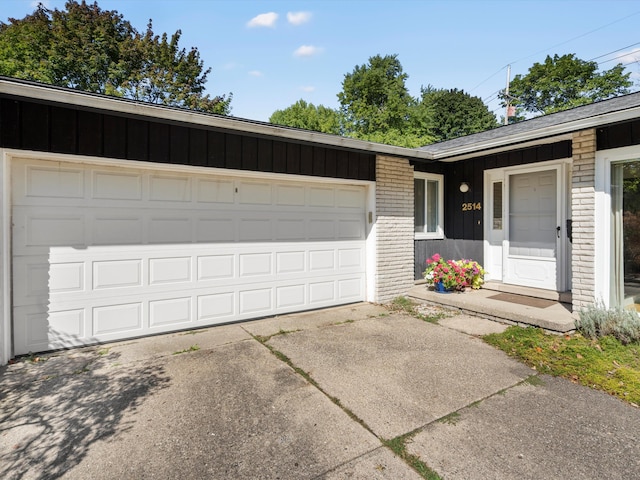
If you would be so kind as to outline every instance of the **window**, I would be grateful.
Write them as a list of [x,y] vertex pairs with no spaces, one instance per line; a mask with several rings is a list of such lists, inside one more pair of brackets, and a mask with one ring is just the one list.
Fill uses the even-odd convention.
[[415,239],[444,238],[443,219],[443,175],[415,172],[414,177],[414,213]]
[[492,224],[493,230],[502,230],[503,226],[503,186],[501,181],[499,182],[493,182],[493,201]]

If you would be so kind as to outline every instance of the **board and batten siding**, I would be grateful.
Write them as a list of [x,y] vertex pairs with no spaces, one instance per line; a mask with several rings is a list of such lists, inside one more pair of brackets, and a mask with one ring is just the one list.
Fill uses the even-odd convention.
[[371,181],[375,181],[375,154],[312,144],[235,133],[211,127],[190,125],[143,117],[106,113],[68,105],[49,104],[20,98],[0,98],[0,147],[25,150],[161,163],[255,171]]

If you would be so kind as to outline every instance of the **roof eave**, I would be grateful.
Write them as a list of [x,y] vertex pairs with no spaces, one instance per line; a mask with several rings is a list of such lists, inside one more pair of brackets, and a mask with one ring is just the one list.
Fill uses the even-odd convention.
[[434,154],[421,150],[382,144],[300,129],[292,129],[262,122],[210,114],[117,98],[37,84],[4,79],[0,79],[0,92],[9,95],[103,110],[113,112],[168,120],[229,130],[302,142],[306,142],[391,156],[432,160]]
[[570,134],[578,131],[626,121],[633,119],[637,119],[640,114],[640,105],[613,112],[604,113],[585,118],[554,125],[516,134],[474,143],[438,152],[432,152],[434,160],[446,162],[452,162],[496,152],[508,150],[515,146],[543,144],[553,141],[558,141],[570,138]]

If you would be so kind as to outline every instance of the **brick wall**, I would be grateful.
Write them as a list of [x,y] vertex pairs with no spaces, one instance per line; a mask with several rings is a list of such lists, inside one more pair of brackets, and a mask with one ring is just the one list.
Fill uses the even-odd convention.
[[593,304],[595,300],[595,222],[594,218],[595,208],[595,171],[596,133],[595,128],[574,133],[572,143],[573,155],[572,178],[572,208],[573,230],[572,255],[572,291],[573,311],[578,312],[583,308]]
[[413,168],[406,159],[377,156],[376,161],[376,248],[377,252],[376,265],[376,300],[381,303],[389,302],[397,296],[405,294],[414,284],[414,191]]

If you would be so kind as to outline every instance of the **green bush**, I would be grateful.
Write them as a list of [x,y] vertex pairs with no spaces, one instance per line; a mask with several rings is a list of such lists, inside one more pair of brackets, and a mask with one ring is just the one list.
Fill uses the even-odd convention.
[[613,336],[624,344],[635,343],[640,342],[640,318],[635,311],[627,310],[620,308],[606,309],[602,304],[596,304],[580,311],[579,318],[575,323],[576,329],[586,337],[593,339],[609,335]]

